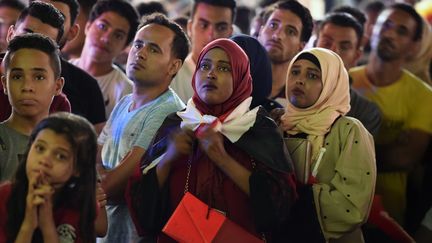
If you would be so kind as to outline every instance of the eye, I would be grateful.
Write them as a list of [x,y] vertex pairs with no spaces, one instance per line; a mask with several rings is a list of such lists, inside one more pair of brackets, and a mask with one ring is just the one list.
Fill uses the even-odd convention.
[[296,75],[300,74],[300,71],[295,69],[294,69],[292,70],[291,71],[291,75]]
[[270,22],[268,26],[270,27],[268,28],[275,30],[273,29],[277,29],[278,25],[278,24],[274,22]]
[[223,32],[227,31],[228,27],[227,25],[219,25],[216,27],[216,31],[219,32]]
[[226,66],[218,66],[217,69],[222,72],[231,72],[231,68]]
[[68,160],[68,158],[69,158],[67,154],[59,152],[55,154],[56,159],[62,161]]
[[203,22],[199,22],[198,27],[199,25],[199,28],[204,30],[205,29],[208,27],[208,23]]
[[124,39],[125,35],[120,33],[115,33],[114,35],[115,39],[120,40],[118,41],[122,41]]
[[202,70],[205,71],[205,70],[209,70],[210,69],[210,65],[208,63],[204,62],[202,62],[199,67],[201,71]]
[[308,78],[311,79],[317,79],[320,77],[316,74],[312,73],[308,73]]
[[45,80],[46,79],[44,75],[36,75],[35,79],[41,81],[41,80]]
[[18,74],[12,74],[11,77],[11,79],[16,80],[23,78],[22,77],[22,75]]
[[151,53],[158,53],[158,50],[155,48],[154,47],[150,47],[149,49]]
[[39,153],[43,152],[45,149],[45,147],[43,145],[37,144],[34,146],[35,151]]
[[132,46],[136,49],[141,49],[143,46],[143,44],[141,43],[136,43]]
[[105,24],[103,23],[98,23],[97,26],[98,29],[101,30],[106,30],[107,28]]
[[286,33],[288,34],[286,35],[292,36],[296,36],[297,34],[297,32],[293,29],[289,28],[290,29],[287,29]]

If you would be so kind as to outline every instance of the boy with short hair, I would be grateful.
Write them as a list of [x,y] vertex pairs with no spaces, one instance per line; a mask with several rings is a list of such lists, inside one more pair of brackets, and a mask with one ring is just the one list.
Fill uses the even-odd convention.
[[54,96],[60,94],[64,84],[64,80],[60,75],[61,71],[60,60],[60,52],[57,45],[49,38],[39,34],[32,33],[18,36],[11,40],[7,49],[6,55],[3,61],[3,67],[4,73],[1,79],[4,91],[8,95],[9,101],[12,107],[12,113],[8,119],[0,124],[0,181],[11,179],[18,165],[20,156],[24,153],[25,148],[28,142],[28,138],[35,125],[49,114],[49,109]]

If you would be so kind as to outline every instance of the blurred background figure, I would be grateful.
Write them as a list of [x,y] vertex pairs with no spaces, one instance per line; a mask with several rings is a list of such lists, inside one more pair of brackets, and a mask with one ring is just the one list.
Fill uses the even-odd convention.
[[17,0],[1,0],[0,3],[0,52],[4,52],[7,46],[7,44],[6,39],[8,30],[11,25],[14,25],[19,16],[21,11],[25,8],[25,5]]

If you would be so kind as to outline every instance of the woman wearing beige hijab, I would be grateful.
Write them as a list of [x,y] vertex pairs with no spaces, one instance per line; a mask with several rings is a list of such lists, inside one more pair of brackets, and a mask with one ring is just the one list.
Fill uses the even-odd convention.
[[376,168],[373,138],[359,121],[353,118],[344,116],[350,110],[349,84],[348,75],[339,56],[330,50],[319,48],[313,48],[299,53],[290,64],[287,77],[286,94],[288,101],[285,114],[281,118],[281,127],[288,137],[301,137],[306,139],[312,144],[312,150],[309,179],[308,183],[299,186],[299,200],[292,212],[292,221],[289,228],[295,238],[294,242],[363,242],[360,226],[367,220],[370,209],[374,192],[376,173]]

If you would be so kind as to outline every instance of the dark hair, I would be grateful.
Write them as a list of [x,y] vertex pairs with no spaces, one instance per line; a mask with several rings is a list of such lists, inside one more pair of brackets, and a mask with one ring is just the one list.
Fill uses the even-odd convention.
[[[31,147],[37,136],[42,130],[49,129],[60,135],[63,135],[70,144],[73,150],[74,156],[74,168],[79,172],[79,176],[70,178],[68,182],[62,188],[58,197],[61,200],[54,206],[71,208],[77,210],[80,216],[79,223],[79,228],[76,233],[78,238],[82,239],[82,242],[95,242],[95,230],[94,221],[96,217],[96,199],[95,195],[96,189],[96,167],[95,169],[97,147],[96,134],[92,125],[85,118],[69,113],[62,112],[56,113],[42,120],[34,129],[30,137],[28,147],[18,168],[12,183],[11,195],[7,203],[7,211],[9,216],[7,219],[7,234],[8,242],[12,241],[16,238],[25,215],[26,197],[28,190],[28,178],[26,172],[26,168],[27,158]],[[42,237],[40,230],[36,230],[33,236],[33,242],[42,242]]]
[[151,2],[143,2],[136,5],[136,8],[138,12],[141,17],[147,15],[149,15],[153,13],[161,13],[165,15],[169,15],[168,14],[163,4],[159,2],[153,1],[149,1]]
[[61,73],[60,52],[58,45],[50,38],[38,33],[26,33],[28,34],[20,35],[15,37],[9,42],[6,53],[3,60],[3,65],[5,72],[10,64],[11,55],[19,50],[24,48],[33,49],[41,51],[45,53],[49,56],[51,67],[53,70],[55,79],[59,78]]
[[57,37],[55,41],[58,43],[62,37],[64,30],[64,23],[65,19],[62,13],[51,4],[43,2],[38,1],[30,2],[30,5],[22,11],[16,23],[17,27],[27,16],[31,16],[40,20],[42,23],[47,24],[57,29],[58,29],[58,33]]
[[90,12],[94,5],[96,4],[97,0],[78,0],[79,5],[80,13],[85,13],[83,14],[89,15]]
[[0,8],[5,7],[7,7],[15,9],[21,12],[25,7],[25,5],[21,2],[17,0],[1,0],[0,3]]
[[164,15],[159,13],[155,13],[150,15],[143,18],[143,23],[139,26],[138,30],[150,24],[156,24],[164,26],[168,28],[175,33],[174,38],[172,44],[172,52],[171,50],[172,55],[184,62],[185,59],[189,52],[189,47],[190,45],[189,40],[186,34],[178,24],[173,21],[169,19]]
[[[57,2],[61,2],[67,5],[69,8],[71,20],[70,22],[71,26],[74,24],[79,13],[79,8],[80,6],[77,0],[53,0],[51,1]],[[36,0],[30,0],[30,3],[34,2]]]
[[231,10],[232,16],[231,20],[233,23],[236,15],[236,4],[235,0],[194,0],[194,3],[192,7],[192,11],[190,17],[192,20],[194,16],[198,5],[198,4],[202,3],[214,6],[229,8]]
[[320,26],[319,30],[321,31],[324,27],[326,24],[330,23],[338,26],[352,28],[355,32],[358,40],[357,47],[361,47],[361,42],[363,35],[363,27],[354,17],[347,13],[342,12],[338,12],[336,13],[331,13],[325,16],[325,17],[320,24]]
[[358,9],[350,6],[343,5],[334,9],[332,12],[337,13],[347,13],[351,15],[353,17],[361,24],[362,28],[363,28],[366,21],[367,20],[365,14]]
[[311,15],[309,10],[304,6],[295,0],[287,0],[283,1],[279,1],[267,7],[264,14],[264,24],[268,20],[271,14],[276,10],[280,9],[285,10],[289,10],[300,18],[302,23],[302,28],[301,35],[300,37],[301,41],[306,42],[308,41],[312,34],[313,26],[313,19]]
[[413,41],[417,41],[421,39],[422,38],[423,24],[423,20],[422,18],[414,8],[410,5],[403,3],[397,3],[390,6],[389,9],[401,10],[407,13],[414,19],[416,23],[416,27],[413,38]]
[[139,17],[138,13],[134,7],[129,3],[125,1],[121,0],[101,0],[96,3],[92,9],[90,13],[88,21],[92,22],[105,12],[113,12],[123,17],[128,21],[130,28],[127,38],[126,45],[130,43],[133,39],[135,35],[139,22]]
[[374,12],[379,13],[385,9],[385,4],[380,1],[374,1],[369,3],[368,3],[365,8],[365,11],[366,13],[370,12]]

